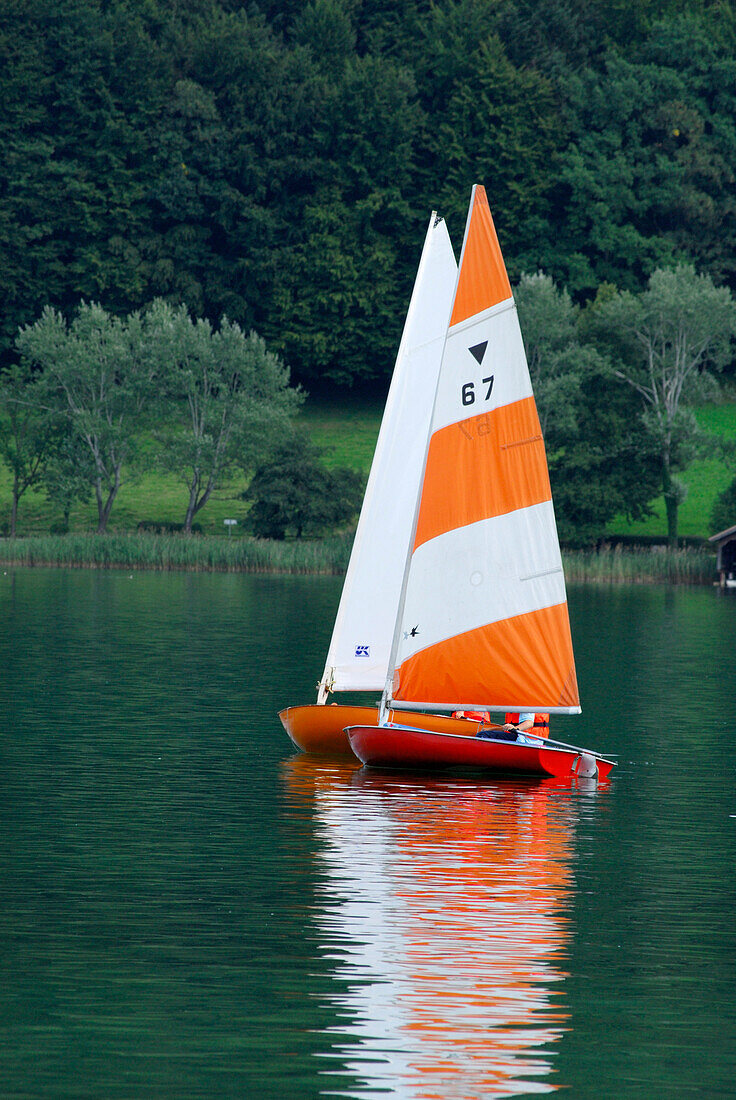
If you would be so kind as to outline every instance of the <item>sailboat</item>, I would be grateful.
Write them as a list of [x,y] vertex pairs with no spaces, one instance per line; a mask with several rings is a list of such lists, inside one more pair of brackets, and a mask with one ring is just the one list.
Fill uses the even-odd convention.
[[[413,526],[442,354],[457,280],[457,265],[445,221],[433,211],[429,222],[396,360],[362,507],[316,703],[287,707],[278,716],[294,744],[303,751],[355,758],[344,730],[348,725],[377,721],[377,706],[327,704],[334,693],[382,692],[386,680],[396,616]],[[463,721],[449,716],[404,712],[402,722],[447,732],[467,728]]]
[[[397,543],[405,558],[393,608],[393,629],[380,708],[344,726],[351,750],[364,764],[387,767],[477,767],[506,772],[606,777],[615,762],[584,749],[531,736],[509,741],[500,728],[454,716],[462,712],[578,714],[580,707],[564,581],[545,452],[513,296],[484,188],[477,184],[472,193],[461,258],[440,338],[433,327],[431,344],[437,371],[431,411],[423,429],[424,444],[419,477],[406,492],[413,494],[409,535],[405,523]],[[392,525],[363,509],[367,524],[377,524],[385,546]],[[411,326],[411,307],[404,335],[408,344],[421,340]],[[335,708],[338,723],[353,708]],[[412,303],[424,293],[418,276]],[[299,742],[281,714],[294,742]]]

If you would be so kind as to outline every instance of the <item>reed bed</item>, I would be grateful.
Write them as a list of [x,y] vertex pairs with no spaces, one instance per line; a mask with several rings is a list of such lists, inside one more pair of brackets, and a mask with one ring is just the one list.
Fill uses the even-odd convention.
[[664,583],[690,585],[713,584],[716,578],[715,554],[707,548],[690,548],[674,549],[664,546],[623,548],[619,545],[613,548],[607,547],[596,550],[567,551],[562,555],[566,579],[570,582],[587,582],[609,584],[631,584]]
[[[275,541],[241,537],[232,539],[174,534],[129,533],[131,534],[40,536],[0,540],[0,563],[30,566],[56,566],[76,568],[105,568],[299,574],[342,574],[346,571],[353,536],[346,534],[326,539]],[[571,582],[614,584],[664,583],[697,585],[712,584],[715,579],[715,555],[707,549],[696,548],[670,549],[666,547],[616,547],[597,550],[566,551],[563,555],[566,579]]]
[[236,539],[177,535],[136,534],[127,534],[40,536],[0,540],[0,563],[30,566],[57,566],[77,568],[106,568],[227,572],[307,574],[342,574],[346,569],[353,536],[344,535],[322,540],[298,540],[282,542],[241,537]]

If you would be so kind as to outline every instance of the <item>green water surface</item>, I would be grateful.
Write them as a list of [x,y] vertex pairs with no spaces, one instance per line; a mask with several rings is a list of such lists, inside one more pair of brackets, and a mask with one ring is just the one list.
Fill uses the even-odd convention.
[[736,799],[732,743],[736,678],[736,598],[711,589],[577,588],[569,593],[584,716],[558,720],[552,733],[620,755],[611,783],[596,789],[513,781],[390,776],[295,754],[275,715],[279,706],[313,700],[341,586],[338,579],[30,570],[0,572],[0,830],[0,1094],[4,1097],[483,1097],[533,1095],[564,1089],[570,1098],[736,1095]]

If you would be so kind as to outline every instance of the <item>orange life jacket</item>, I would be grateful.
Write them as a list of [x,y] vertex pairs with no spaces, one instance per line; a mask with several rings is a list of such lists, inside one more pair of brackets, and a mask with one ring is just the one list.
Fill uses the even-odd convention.
[[[542,738],[547,738],[549,735],[549,713],[535,713],[533,725],[533,730],[527,731],[533,733]],[[517,725],[520,717],[520,713],[507,713],[505,716],[505,722],[510,724]]]
[[482,723],[490,723],[490,713],[486,711],[454,711],[452,717],[457,718],[461,718]]

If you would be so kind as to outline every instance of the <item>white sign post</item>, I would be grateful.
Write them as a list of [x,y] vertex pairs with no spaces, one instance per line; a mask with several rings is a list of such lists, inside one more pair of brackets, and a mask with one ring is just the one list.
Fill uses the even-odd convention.
[[232,532],[232,528],[236,525],[238,521],[234,519],[225,519],[223,522],[228,529],[228,536],[230,536]]

